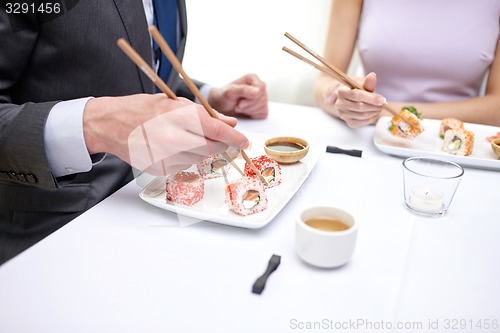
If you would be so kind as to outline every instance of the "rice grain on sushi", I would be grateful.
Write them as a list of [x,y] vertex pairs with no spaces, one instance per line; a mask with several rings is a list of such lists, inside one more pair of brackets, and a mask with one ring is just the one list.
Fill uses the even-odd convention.
[[467,156],[471,154],[473,147],[474,140],[474,136],[473,132],[461,128],[457,129],[450,129],[445,132],[442,150],[446,152],[452,154],[460,156]]
[[194,172],[188,172],[182,171],[176,174],[169,175],[166,180],[166,197],[167,201],[183,204],[188,206],[192,206],[203,198],[204,192],[204,180],[200,175]]
[[[272,158],[267,155],[262,155],[257,157],[251,159],[251,160],[255,166],[260,172],[268,184],[265,188],[270,188],[280,185],[282,180],[282,176],[281,167],[276,160]],[[250,177],[257,177],[256,173],[252,169],[248,163],[246,163],[244,168],[244,172],[245,176]]]
[[265,210],[268,202],[266,193],[263,184],[255,178],[246,177],[242,177],[228,184],[225,189],[225,202],[229,207],[232,210],[236,213],[244,216],[256,213]]

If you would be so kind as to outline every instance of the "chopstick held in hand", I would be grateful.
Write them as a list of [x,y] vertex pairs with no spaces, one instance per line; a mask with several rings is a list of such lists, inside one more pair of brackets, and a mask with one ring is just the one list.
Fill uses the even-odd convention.
[[[171,99],[179,99],[176,95],[167,85],[157,74],[151,67],[133,48],[125,39],[121,38],[117,42],[117,44],[122,50],[151,81],[164,93]],[[221,153],[225,159],[234,166],[237,171],[243,176],[244,174],[238,166],[233,162],[235,156],[230,156],[227,152]],[[143,125],[141,125],[142,131],[147,144],[149,156],[152,164],[154,162],[153,153],[151,152],[146,131]],[[163,159],[161,162],[163,170],[163,175],[166,175],[166,169]]]
[[[283,47],[282,50],[288,53],[302,61],[323,72],[327,74],[332,76],[340,82],[352,89],[357,89],[366,91],[366,89],[361,85],[354,80],[345,73],[330,63],[325,59],[287,32],[286,31],[285,36],[312,56],[323,64],[324,66],[318,64],[312,61],[293,51],[286,47]],[[399,117],[406,123],[412,127],[416,126],[403,115],[400,115],[398,111],[393,108],[387,103],[382,106],[392,114]]]
[[[182,76],[186,84],[190,90],[194,95],[201,103],[210,115],[215,119],[219,119],[218,115],[210,105],[201,93],[198,88],[192,80],[186,73],[183,68],[180,62],[167,43],[159,31],[155,26],[150,26],[149,29],[153,38],[162,51],[170,62],[175,70]],[[268,185],[266,180],[248,157],[244,150],[241,150],[241,154],[244,159],[249,165],[259,178],[263,184]],[[241,170],[237,167],[235,163],[231,163],[236,167],[238,171],[242,174]],[[222,155],[226,158],[226,156]]]

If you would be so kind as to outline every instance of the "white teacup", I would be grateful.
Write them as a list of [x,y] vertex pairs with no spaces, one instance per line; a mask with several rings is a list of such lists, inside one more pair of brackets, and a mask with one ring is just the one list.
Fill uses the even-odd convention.
[[357,235],[357,224],[353,216],[345,211],[337,208],[325,206],[318,206],[308,208],[301,212],[296,219],[296,227],[295,248],[298,255],[301,259],[310,264],[316,266],[326,268],[338,267],[348,262],[352,256],[355,247]]

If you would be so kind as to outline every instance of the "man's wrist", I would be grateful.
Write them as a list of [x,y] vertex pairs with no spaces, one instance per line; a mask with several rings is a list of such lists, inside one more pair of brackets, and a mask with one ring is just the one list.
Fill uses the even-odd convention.
[[[200,90],[201,95],[205,98],[205,100],[209,101],[210,94],[211,90],[212,92],[213,86],[206,84],[205,84],[201,86],[199,90]],[[195,103],[201,104],[201,101],[198,100],[198,98],[195,98]]]
[[55,178],[71,174],[89,171],[92,167],[92,160],[87,149],[83,132],[83,114],[85,106],[91,98],[82,98],[77,100],[64,101],[57,103],[52,109],[47,119],[44,136],[46,151],[50,169]]

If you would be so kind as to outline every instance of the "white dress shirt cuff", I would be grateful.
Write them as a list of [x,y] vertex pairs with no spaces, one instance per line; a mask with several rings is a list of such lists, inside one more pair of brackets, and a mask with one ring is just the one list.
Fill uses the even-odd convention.
[[46,124],[44,138],[49,166],[54,177],[60,177],[72,174],[90,171],[92,167],[92,160],[86,146],[83,131],[83,114],[86,103],[92,97],[73,100],[60,102],[55,105],[50,112]]
[[[208,101],[208,98],[212,88],[212,86],[208,84],[205,84],[200,87],[200,92],[203,97]],[[195,99],[195,103],[201,104],[201,101],[196,98]]]

